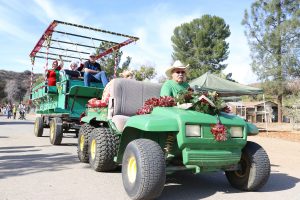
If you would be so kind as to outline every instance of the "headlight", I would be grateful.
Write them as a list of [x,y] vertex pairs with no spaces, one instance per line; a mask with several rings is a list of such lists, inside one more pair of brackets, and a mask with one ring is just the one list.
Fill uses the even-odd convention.
[[231,137],[235,138],[233,137],[239,137],[239,138],[243,137],[243,128],[241,127],[231,127],[230,130]]
[[189,137],[200,137],[201,135],[201,127],[198,125],[186,125],[186,136]]

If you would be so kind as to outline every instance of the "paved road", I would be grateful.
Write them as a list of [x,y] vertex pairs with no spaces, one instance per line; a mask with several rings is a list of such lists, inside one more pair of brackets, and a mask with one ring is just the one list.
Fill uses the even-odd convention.
[[[124,200],[129,199],[126,194],[123,188],[120,170],[112,173],[97,173],[90,169],[88,164],[80,163],[77,158],[77,139],[70,135],[63,139],[63,144],[60,146],[54,146],[50,145],[48,137],[36,138],[33,134],[33,120],[22,121],[6,119],[0,115],[0,200],[99,200]],[[195,175],[187,173],[176,174],[168,177],[163,193],[159,199],[164,200],[178,200],[183,199],[188,200],[207,199],[214,200],[218,199],[227,200],[257,200],[262,199],[266,200],[283,199],[300,200],[300,147],[299,143],[260,137],[252,137],[251,139],[261,144],[267,151],[270,157],[272,168],[270,179],[264,188],[259,192],[241,192],[232,188],[228,183],[223,173],[214,173]],[[49,132],[45,130],[45,135],[48,136]]]

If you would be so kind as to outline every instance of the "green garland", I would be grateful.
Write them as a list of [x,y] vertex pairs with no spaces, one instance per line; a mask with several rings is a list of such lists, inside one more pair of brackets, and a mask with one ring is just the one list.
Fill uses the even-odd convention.
[[229,109],[224,102],[215,91],[213,92],[201,92],[197,93],[190,91],[181,91],[177,96],[175,99],[175,102],[180,105],[180,104],[191,103],[192,105],[189,109],[208,114],[213,115],[217,115],[221,112],[229,112]]

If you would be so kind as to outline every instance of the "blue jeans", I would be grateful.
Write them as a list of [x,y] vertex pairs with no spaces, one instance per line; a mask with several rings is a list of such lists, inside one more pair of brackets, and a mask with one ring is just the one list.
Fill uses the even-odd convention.
[[10,119],[11,117],[11,113],[12,115],[11,111],[8,111],[7,114],[7,118]]
[[97,80],[102,82],[104,88],[107,85],[108,81],[104,71],[101,71],[96,74],[92,74],[87,72],[84,72],[84,85],[86,86],[90,86],[91,79],[92,80]]

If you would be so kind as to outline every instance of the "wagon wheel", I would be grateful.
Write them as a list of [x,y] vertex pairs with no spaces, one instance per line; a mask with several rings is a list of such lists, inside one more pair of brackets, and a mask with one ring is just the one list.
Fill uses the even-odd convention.
[[53,118],[50,123],[50,143],[54,145],[58,145],[61,144],[62,139],[63,135],[62,120],[61,118]]
[[43,133],[43,118],[41,117],[37,117],[35,121],[34,128],[34,133],[36,137],[42,137]]

